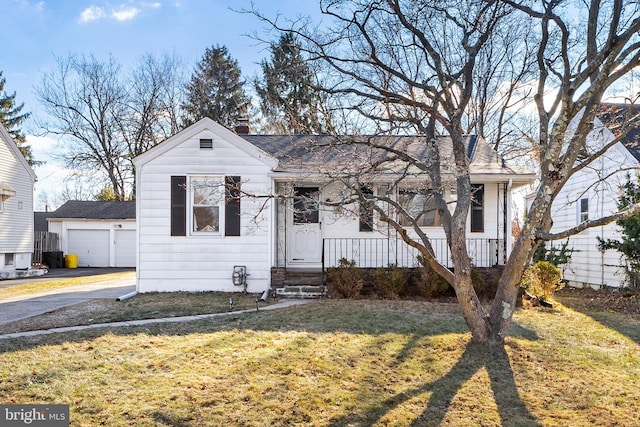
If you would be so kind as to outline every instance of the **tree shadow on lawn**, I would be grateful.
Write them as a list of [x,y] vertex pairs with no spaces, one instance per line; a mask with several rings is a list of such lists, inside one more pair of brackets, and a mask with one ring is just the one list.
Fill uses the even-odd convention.
[[[396,354],[390,366],[399,366],[411,357],[412,352],[424,344],[423,338],[451,334],[468,334],[468,330],[462,319],[454,309],[441,313],[437,311],[422,315],[417,311],[410,313],[397,308],[382,314],[374,309],[350,309],[346,304],[338,309],[330,305],[327,311],[322,303],[268,312],[255,312],[181,324],[159,324],[127,328],[97,329],[24,339],[0,340],[0,354],[15,351],[27,350],[41,346],[78,342],[87,342],[108,334],[126,336],[142,334],[174,336],[235,330],[267,331],[272,332],[302,331],[312,333],[343,333],[379,336],[387,334],[400,334],[408,337],[403,346]],[[484,367],[487,371],[491,384],[491,389],[503,425],[540,425],[520,398],[513,374],[509,358],[503,346],[484,346],[468,342],[460,358],[447,374],[434,381],[416,388],[395,395],[364,411],[333,419],[330,426],[373,425],[396,408],[422,394],[431,392],[431,396],[422,413],[412,422],[414,426],[439,425],[444,419],[455,396],[470,379]],[[532,340],[538,340],[537,333],[514,322],[509,336]],[[382,338],[378,345],[383,345],[386,338]]]
[[481,369],[485,367],[491,382],[491,387],[501,420],[501,425],[536,426],[541,425],[531,413],[520,398],[513,374],[509,358],[503,346],[499,345],[491,346],[484,346],[469,342],[460,358],[448,373],[435,381],[409,391],[394,395],[377,406],[369,409],[365,413],[351,415],[333,420],[330,425],[334,427],[354,425],[373,425],[381,420],[385,415],[401,405],[424,393],[431,393],[429,400],[420,416],[413,420],[411,426],[436,426],[442,423],[448,411],[450,404],[460,389]]
[[633,314],[629,314],[613,311],[604,311],[601,309],[589,308],[582,302],[575,297],[571,298],[555,297],[561,304],[568,308],[591,318],[602,325],[610,329],[618,332],[639,344],[640,344],[640,316]]

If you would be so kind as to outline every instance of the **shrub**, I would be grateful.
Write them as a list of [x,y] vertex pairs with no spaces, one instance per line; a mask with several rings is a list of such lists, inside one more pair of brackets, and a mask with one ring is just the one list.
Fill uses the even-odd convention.
[[422,267],[420,270],[420,279],[416,281],[416,286],[420,295],[429,298],[434,298],[442,296],[449,292],[450,286],[448,282],[441,276],[429,265],[424,256],[418,254],[417,261]]
[[471,282],[474,289],[476,293],[479,297],[484,297],[489,298],[494,297],[486,294],[489,292],[489,287],[486,282],[483,276],[474,268],[472,268],[471,273]]
[[351,298],[359,295],[362,290],[364,282],[362,269],[358,268],[353,260],[350,261],[345,258],[341,258],[338,262],[338,266],[336,267],[329,268],[327,273],[330,283],[330,293],[334,296],[339,296],[347,298]]
[[396,298],[406,290],[409,279],[409,273],[408,269],[398,267],[394,264],[390,264],[387,268],[379,268],[374,271],[374,282],[376,291],[379,297],[384,298]]
[[565,283],[562,280],[562,271],[548,261],[539,261],[527,268],[524,273],[521,282],[521,286],[530,294],[542,300],[548,300],[554,292],[563,288]]

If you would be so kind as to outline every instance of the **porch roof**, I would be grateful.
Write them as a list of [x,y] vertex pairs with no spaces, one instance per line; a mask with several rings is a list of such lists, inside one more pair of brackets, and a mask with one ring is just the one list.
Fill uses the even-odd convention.
[[[424,136],[362,136],[358,137],[321,135],[238,135],[279,160],[279,164],[273,171],[283,173],[328,176],[361,173],[366,173],[381,177],[401,173],[423,175],[427,166],[431,164],[435,153],[427,142]],[[535,174],[507,164],[490,145],[481,138],[470,135],[464,137],[466,155],[470,162],[470,171],[473,176],[496,181],[506,181],[510,179],[521,184],[532,182],[535,178]],[[453,146],[450,136],[437,136],[436,141],[441,168],[443,175],[454,175]]]

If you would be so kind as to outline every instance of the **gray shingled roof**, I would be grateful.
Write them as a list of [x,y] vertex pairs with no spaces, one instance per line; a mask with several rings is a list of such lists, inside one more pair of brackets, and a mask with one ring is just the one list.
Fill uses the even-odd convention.
[[34,231],[38,232],[39,231],[44,231],[44,232],[48,231],[48,223],[46,219],[47,218],[48,218],[51,213],[52,212],[34,212]]
[[49,212],[46,218],[93,219],[136,219],[136,201],[68,201],[53,212]]
[[640,105],[629,104],[602,103],[597,116],[616,137],[625,132],[627,133],[620,141],[640,163]]
[[[357,171],[389,155],[385,150],[370,148],[373,145],[389,147],[399,152],[406,153],[415,158],[427,161],[429,154],[425,138],[420,136],[389,136],[357,137],[339,137],[324,135],[239,135],[244,139],[279,160],[278,171],[289,172],[318,172]],[[470,168],[472,173],[506,174],[510,175],[527,173],[507,165],[487,143],[475,136],[465,136],[467,156],[471,161]],[[436,141],[440,152],[441,164],[445,168],[453,165],[453,155],[451,139],[445,136],[437,136]],[[389,172],[394,167],[387,165]]]

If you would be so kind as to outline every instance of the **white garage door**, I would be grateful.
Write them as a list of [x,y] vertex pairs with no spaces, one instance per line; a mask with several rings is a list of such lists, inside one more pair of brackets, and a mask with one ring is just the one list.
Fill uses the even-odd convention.
[[109,249],[110,245],[109,236],[109,230],[68,230],[68,254],[78,254],[78,267],[109,267]]
[[135,230],[115,230],[115,267],[136,267],[136,234]]

